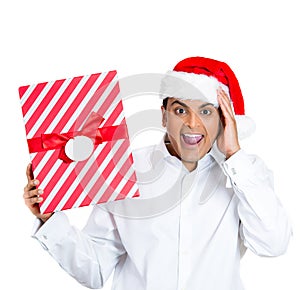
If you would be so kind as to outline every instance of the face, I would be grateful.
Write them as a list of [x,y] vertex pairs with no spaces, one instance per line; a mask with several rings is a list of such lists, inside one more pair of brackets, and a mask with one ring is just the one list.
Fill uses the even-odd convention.
[[174,98],[169,98],[168,100],[166,110],[162,105],[162,122],[167,131],[167,137],[170,142],[167,146],[170,154],[179,158],[190,171],[195,169],[198,160],[200,160],[211,148],[219,133],[221,123],[218,109],[213,106],[213,104],[198,100],[185,100]]

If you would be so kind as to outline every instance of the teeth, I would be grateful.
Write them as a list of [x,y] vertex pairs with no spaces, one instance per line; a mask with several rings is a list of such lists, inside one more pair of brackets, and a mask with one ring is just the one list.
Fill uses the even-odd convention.
[[198,134],[182,134],[185,136],[191,138],[195,138],[203,136],[204,135]]

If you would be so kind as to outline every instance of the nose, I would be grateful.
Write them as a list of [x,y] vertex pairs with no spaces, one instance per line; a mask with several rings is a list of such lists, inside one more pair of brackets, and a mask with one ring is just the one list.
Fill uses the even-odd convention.
[[190,113],[187,117],[185,124],[187,126],[192,129],[192,128],[196,128],[201,126],[202,125],[203,125],[202,121],[199,116],[195,113],[194,112],[190,112]]

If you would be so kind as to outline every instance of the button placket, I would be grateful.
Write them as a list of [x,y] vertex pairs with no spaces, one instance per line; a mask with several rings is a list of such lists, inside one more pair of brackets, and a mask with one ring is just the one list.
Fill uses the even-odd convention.
[[191,239],[190,235],[191,235],[189,208],[188,196],[193,187],[193,178],[195,178],[195,175],[190,173],[183,176],[182,180],[181,193],[182,197],[180,205],[179,233],[178,256],[178,289],[185,289],[188,281],[188,275],[191,271],[190,266],[191,264],[190,259],[189,242]]

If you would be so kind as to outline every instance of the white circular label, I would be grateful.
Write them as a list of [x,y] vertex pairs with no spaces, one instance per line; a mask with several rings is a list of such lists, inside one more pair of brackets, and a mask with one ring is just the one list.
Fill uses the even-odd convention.
[[87,159],[93,152],[94,146],[93,141],[89,138],[85,136],[75,136],[74,139],[71,139],[66,143],[65,150],[66,155],[71,159],[75,161],[82,161]]

